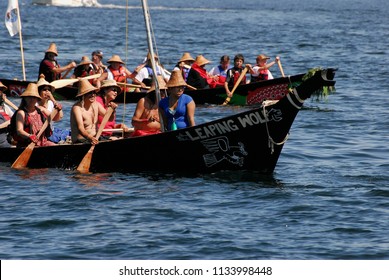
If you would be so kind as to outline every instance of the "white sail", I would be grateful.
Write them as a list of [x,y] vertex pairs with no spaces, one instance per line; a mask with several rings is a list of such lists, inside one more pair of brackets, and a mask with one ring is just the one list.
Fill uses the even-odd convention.
[[59,6],[79,7],[84,7],[82,6],[89,7],[96,7],[100,6],[100,5],[97,0],[32,0],[32,4],[46,5]]

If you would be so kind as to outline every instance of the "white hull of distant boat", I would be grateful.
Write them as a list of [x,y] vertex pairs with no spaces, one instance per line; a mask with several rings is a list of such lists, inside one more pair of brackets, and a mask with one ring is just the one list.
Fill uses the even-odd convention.
[[32,0],[32,4],[46,5],[59,6],[81,7],[86,6],[84,7],[89,7],[100,6],[100,4],[96,1],[98,0]]

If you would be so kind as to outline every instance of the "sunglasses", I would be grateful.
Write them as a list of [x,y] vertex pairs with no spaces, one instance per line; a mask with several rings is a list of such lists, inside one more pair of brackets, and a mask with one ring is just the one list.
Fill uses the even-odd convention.
[[116,92],[118,92],[117,88],[111,88],[111,91]]
[[51,88],[43,88],[42,91],[50,91],[51,93]]

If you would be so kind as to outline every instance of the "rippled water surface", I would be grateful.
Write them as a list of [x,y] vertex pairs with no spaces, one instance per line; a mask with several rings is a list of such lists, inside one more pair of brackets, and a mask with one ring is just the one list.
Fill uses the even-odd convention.
[[[223,172],[185,177],[174,176],[174,165],[170,174],[122,174],[118,173],[79,175],[72,171],[50,169],[12,170],[8,164],[0,163],[0,259],[389,259],[389,170],[388,55],[389,37],[388,2],[383,0],[359,1],[309,0],[253,1],[149,1],[159,56],[166,68],[170,69],[186,50],[194,56],[201,53],[216,65],[222,54],[243,53],[247,62],[254,63],[256,55],[263,52],[272,57],[280,55],[286,75],[298,74],[317,66],[337,68],[337,92],[324,101],[308,100],[297,117],[273,175],[265,176],[249,172]],[[57,42],[60,64],[64,65],[73,59],[77,61],[95,49],[102,49],[107,57],[118,53],[132,70],[146,55],[147,43],[140,1],[129,1],[128,24],[126,28],[126,1],[100,0],[102,8],[67,8],[35,6],[26,0],[19,0],[21,6],[24,50],[27,80],[37,79],[38,65],[51,41]],[[19,41],[18,36],[11,38],[4,26],[0,31],[0,76],[6,78],[22,78]],[[222,107],[199,107],[196,112],[197,123],[239,111],[245,108]],[[127,105],[124,111],[127,124],[134,110],[134,105]],[[5,11],[7,1],[0,1],[0,13]],[[72,103],[67,100],[64,105],[67,116]],[[59,126],[68,126],[67,117]],[[279,71],[274,68],[274,76],[280,76]]]

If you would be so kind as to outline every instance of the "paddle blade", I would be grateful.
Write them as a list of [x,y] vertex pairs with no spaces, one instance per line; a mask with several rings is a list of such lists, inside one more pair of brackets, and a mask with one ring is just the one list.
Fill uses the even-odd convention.
[[81,173],[88,173],[89,171],[92,158],[95,145],[92,145],[86,154],[77,168],[77,171]]
[[78,79],[63,79],[61,80],[56,80],[51,82],[50,84],[57,89],[68,86],[68,85],[72,85],[73,83],[78,82]]
[[33,142],[29,144],[19,156],[12,165],[11,168],[20,169],[21,169],[26,167],[28,163],[32,153],[35,146],[35,143]]

